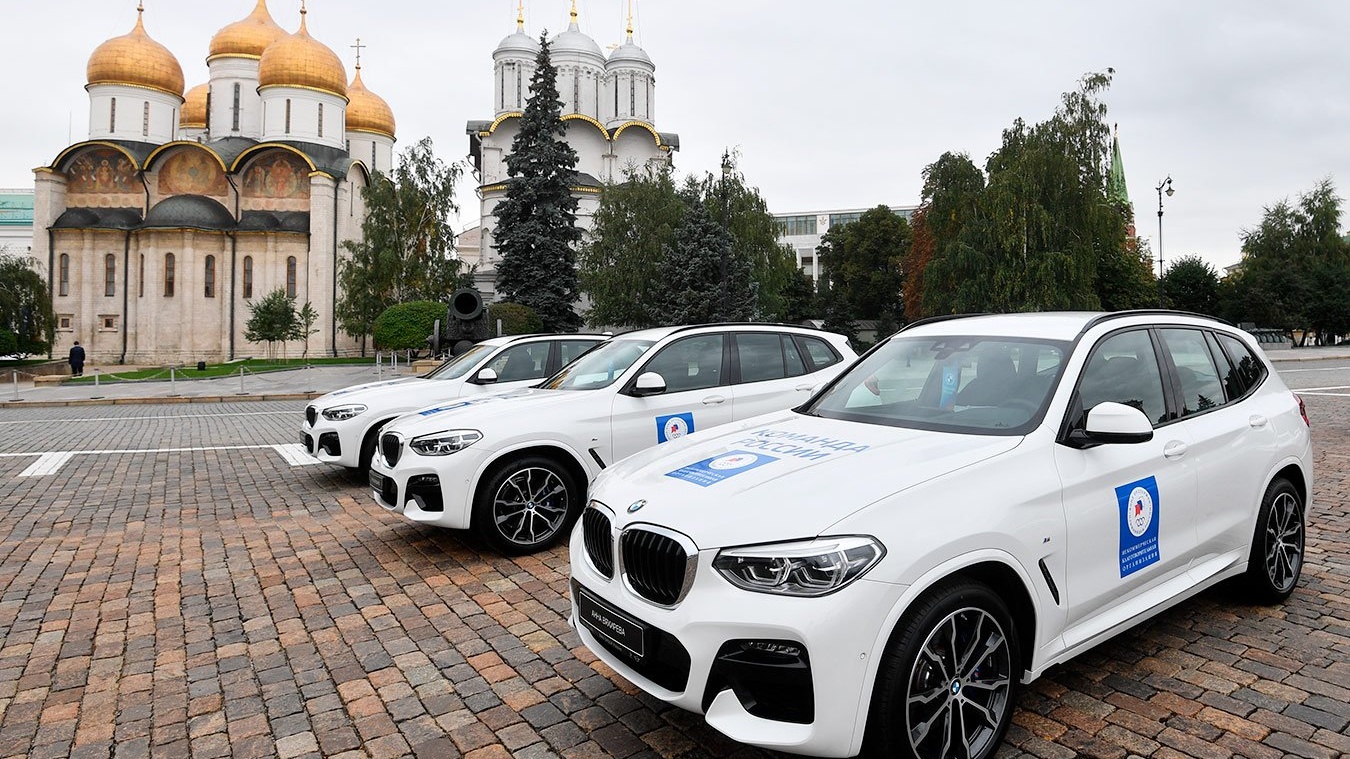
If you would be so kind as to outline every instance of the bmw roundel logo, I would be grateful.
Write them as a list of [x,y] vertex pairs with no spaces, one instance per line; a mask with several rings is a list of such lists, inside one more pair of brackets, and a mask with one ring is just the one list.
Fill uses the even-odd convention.
[[627,508],[627,513],[634,513],[638,511],[644,507],[648,503],[644,500],[638,500],[631,504]]

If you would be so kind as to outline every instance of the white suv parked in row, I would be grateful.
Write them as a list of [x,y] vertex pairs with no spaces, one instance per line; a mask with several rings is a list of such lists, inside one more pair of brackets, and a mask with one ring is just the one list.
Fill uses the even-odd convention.
[[380,429],[394,417],[432,404],[468,396],[523,387],[545,379],[606,338],[599,335],[568,334],[496,337],[479,343],[425,375],[360,384],[320,396],[307,406],[301,429],[301,441],[307,451],[319,461],[368,470]]
[[414,521],[454,528],[473,527],[503,553],[538,551],[565,535],[583,508],[587,484],[605,467],[640,450],[698,431],[806,402],[811,391],[836,376],[856,356],[843,336],[799,327],[756,324],[729,324],[649,329],[617,335],[535,388],[444,403],[398,418],[385,427],[371,468],[370,483],[377,503]]
[[1009,724],[1019,684],[1221,580],[1240,577],[1254,599],[1277,602],[1293,591],[1303,562],[1305,513],[1313,487],[1311,435],[1301,401],[1282,383],[1250,335],[1213,320],[1168,311],[1113,314],[1027,314],[957,318],[913,325],[881,344],[800,408],[762,416],[636,455],[600,474],[571,543],[573,622],[583,642],[609,666],[654,696],[704,715],[711,726],[742,743],[812,755],[984,759],[994,754]]

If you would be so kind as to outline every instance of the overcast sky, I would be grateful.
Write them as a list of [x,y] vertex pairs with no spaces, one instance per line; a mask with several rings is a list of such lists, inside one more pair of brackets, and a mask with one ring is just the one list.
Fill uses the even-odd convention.
[[[1157,185],[1170,173],[1177,193],[1165,201],[1165,258],[1196,252],[1219,268],[1239,260],[1241,231],[1258,223],[1264,206],[1305,191],[1328,176],[1345,192],[1350,180],[1350,44],[1350,3],[1328,0],[1276,6],[1244,0],[1142,0],[1128,4],[1070,1],[896,3],[880,0],[637,0],[637,39],[657,64],[657,129],[680,134],[682,149],[674,158],[680,172],[716,171],[723,148],[738,150],[748,183],[758,186],[775,213],[917,204],[923,168],[946,151],[966,152],[981,167],[1015,117],[1043,121],[1083,73],[1115,68],[1115,81],[1105,98],[1119,132],[1140,234],[1157,245]],[[431,135],[443,160],[461,160],[467,151],[466,120],[492,118],[492,50],[515,27],[515,0],[311,0],[308,28],[353,66],[353,40],[362,38],[364,79],[396,112],[400,147]],[[8,7],[0,93],[0,187],[32,187],[32,168],[49,163],[70,140],[87,137],[86,61],[98,43],[133,28],[136,0],[58,0]],[[189,87],[207,80],[207,43],[218,29],[249,14],[255,0],[146,0],[146,29],[180,58]],[[603,47],[623,40],[625,0],[580,0],[581,27]],[[569,0],[526,1],[527,32],[565,30]],[[269,0],[273,16],[288,30],[298,27],[298,0]],[[461,225],[477,215],[477,203],[466,181]]]

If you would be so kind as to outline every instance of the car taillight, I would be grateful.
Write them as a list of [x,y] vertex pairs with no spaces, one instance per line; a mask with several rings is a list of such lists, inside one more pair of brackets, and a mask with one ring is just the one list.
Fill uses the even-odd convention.
[[1301,397],[1294,393],[1294,396],[1297,402],[1299,410],[1305,424],[1309,427],[1311,427],[1311,423],[1306,411],[1305,403]]

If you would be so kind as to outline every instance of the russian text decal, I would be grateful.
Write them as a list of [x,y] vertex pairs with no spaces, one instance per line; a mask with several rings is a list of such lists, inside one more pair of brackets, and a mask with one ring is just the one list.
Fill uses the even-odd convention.
[[1151,476],[1115,489],[1120,512],[1120,544],[1119,570],[1121,579],[1159,561],[1159,539],[1160,501],[1156,479]]
[[738,450],[696,462],[667,473],[666,476],[686,481],[702,487],[707,487],[760,466],[778,460],[774,457]]

